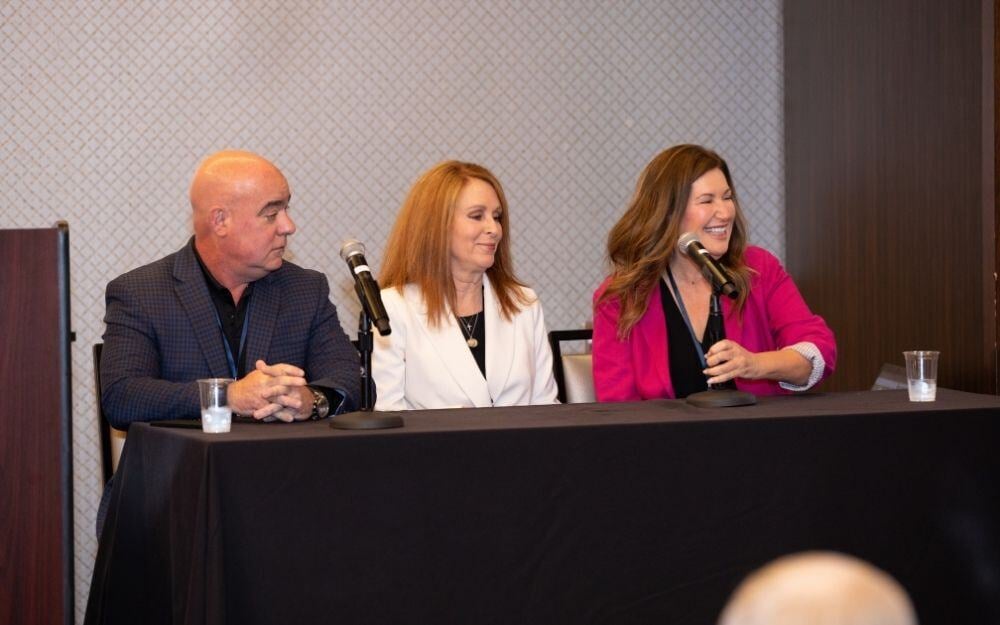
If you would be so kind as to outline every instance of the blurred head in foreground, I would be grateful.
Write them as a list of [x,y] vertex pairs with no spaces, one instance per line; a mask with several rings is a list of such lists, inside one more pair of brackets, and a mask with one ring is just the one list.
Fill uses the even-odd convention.
[[721,614],[718,625],[917,625],[917,620],[911,602],[900,584],[885,572],[859,559],[833,552],[808,552],[779,558],[750,575],[736,590]]

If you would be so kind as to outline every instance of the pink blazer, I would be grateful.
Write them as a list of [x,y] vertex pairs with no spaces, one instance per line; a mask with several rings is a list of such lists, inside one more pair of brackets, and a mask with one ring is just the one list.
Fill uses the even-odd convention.
[[[616,336],[620,305],[617,300],[595,305],[608,284],[607,279],[594,293],[593,371],[597,401],[624,401],[676,397],[669,370],[666,326],[658,288],[652,291],[645,313],[625,341],[619,341]],[[752,352],[771,351],[805,341],[815,343],[825,359],[824,379],[835,369],[836,347],[833,333],[822,318],[810,311],[792,280],[775,257],[764,249],[751,246],[745,251],[745,262],[752,269],[750,291],[741,319],[734,313],[731,300],[723,298],[722,304],[726,337]],[[737,388],[758,395],[790,393],[774,381],[736,379]]]

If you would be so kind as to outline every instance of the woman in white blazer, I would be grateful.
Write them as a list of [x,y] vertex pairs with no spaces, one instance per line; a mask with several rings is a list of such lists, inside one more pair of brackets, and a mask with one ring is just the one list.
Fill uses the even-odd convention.
[[502,406],[556,403],[557,392],[552,372],[552,361],[541,306],[534,292],[516,279],[511,268],[509,238],[504,236],[509,222],[507,203],[500,183],[485,167],[447,160],[425,173],[415,183],[401,209],[388,242],[380,277],[383,301],[392,326],[392,334],[383,337],[376,334],[372,364],[377,410],[391,410]]

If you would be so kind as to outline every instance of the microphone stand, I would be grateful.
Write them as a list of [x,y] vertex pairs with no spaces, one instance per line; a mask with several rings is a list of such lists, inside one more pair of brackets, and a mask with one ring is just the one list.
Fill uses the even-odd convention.
[[373,348],[373,335],[371,329],[371,319],[363,306],[359,316],[358,341],[358,349],[362,366],[361,371],[361,401],[360,412],[370,412],[374,409],[375,394],[374,381],[371,374],[371,363]]
[[[700,407],[725,407],[751,405],[757,404],[756,397],[750,393],[737,390],[734,379],[708,386],[709,390],[691,394],[685,399],[688,403]],[[705,332],[706,344],[712,345],[725,338],[725,334],[720,302],[721,288],[712,280],[713,290],[710,302],[710,311]]]
[[375,400],[375,387],[371,372],[371,363],[373,347],[373,339],[371,317],[368,312],[360,286],[356,282],[355,289],[362,304],[362,309],[359,316],[358,339],[358,349],[361,360],[361,405],[358,412],[347,413],[335,416],[330,421],[330,427],[338,429],[386,429],[404,426],[403,418],[398,415],[383,413],[377,413],[373,411]]

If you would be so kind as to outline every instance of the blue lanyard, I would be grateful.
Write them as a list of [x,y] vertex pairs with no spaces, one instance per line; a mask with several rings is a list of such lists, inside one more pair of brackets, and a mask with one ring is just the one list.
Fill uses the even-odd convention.
[[703,369],[707,367],[707,362],[705,358],[703,346],[696,336],[689,318],[679,290],[668,266],[666,273],[669,280],[669,286],[674,297],[676,303],[686,326],[699,358],[700,363]]
[[[216,313],[217,323],[219,327],[231,377],[234,379],[238,379],[238,372],[236,362],[231,350],[229,343],[222,326],[221,319],[216,308]],[[240,356],[243,352],[252,302],[248,306],[244,316],[244,320],[241,332],[239,351]]]

